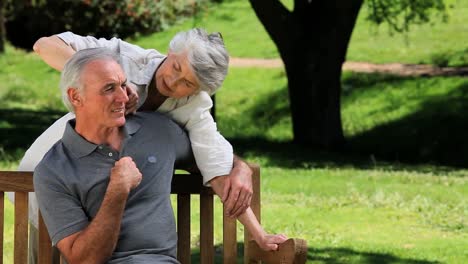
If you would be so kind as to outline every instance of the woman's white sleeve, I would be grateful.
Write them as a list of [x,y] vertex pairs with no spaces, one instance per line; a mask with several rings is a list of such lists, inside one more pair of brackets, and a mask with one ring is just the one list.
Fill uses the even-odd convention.
[[233,166],[233,149],[230,143],[218,132],[216,124],[210,113],[210,110],[213,104],[209,95],[205,91],[190,97],[189,101],[184,105],[168,113],[173,119],[184,127],[188,131],[193,153],[198,167],[203,177],[204,184],[207,185],[210,180],[218,176],[228,175],[231,171]]
[[[37,138],[31,146],[25,153],[23,157],[18,166],[18,171],[33,171],[44,156],[56,142],[62,138],[67,122],[75,117],[73,113],[68,113],[56,121],[45,131]],[[33,225],[37,228],[38,226],[38,206],[36,198],[35,193],[29,193],[29,218]],[[9,196],[12,201],[14,200],[13,195]]]

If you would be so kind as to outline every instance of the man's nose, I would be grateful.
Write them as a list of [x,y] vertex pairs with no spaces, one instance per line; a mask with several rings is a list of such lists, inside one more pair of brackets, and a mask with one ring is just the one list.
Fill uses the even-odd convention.
[[125,103],[129,100],[126,89],[124,88],[120,89],[118,89],[119,91],[117,98],[117,100]]

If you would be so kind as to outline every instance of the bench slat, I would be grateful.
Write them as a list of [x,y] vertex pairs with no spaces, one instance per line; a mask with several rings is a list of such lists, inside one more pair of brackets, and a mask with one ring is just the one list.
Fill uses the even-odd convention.
[[0,264],[3,264],[3,250],[4,232],[4,201],[5,193],[2,191],[0,191],[0,240],[1,238],[0,245]]
[[49,237],[48,232],[40,212],[39,213],[39,236],[38,257],[38,263],[41,264],[52,263],[52,253],[51,240]]
[[28,192],[15,192],[15,213],[14,248],[14,264],[22,264],[27,263],[28,247]]
[[174,174],[171,185],[171,194],[202,194],[200,193],[208,194],[214,194],[211,188],[202,186],[201,185],[202,178],[201,175],[183,174]]
[[190,194],[178,194],[177,197],[177,232],[178,238],[177,257],[180,263],[185,263],[190,264],[191,260],[190,254],[191,254],[190,240],[191,238],[190,234],[191,230],[190,225],[191,201]]
[[[260,170],[259,166],[255,165],[251,165],[252,173],[252,187],[254,191],[252,197],[251,204],[251,208],[257,219],[260,224],[261,222],[261,217],[260,206],[261,202],[260,183]],[[244,228],[244,263],[258,263],[260,262],[255,262],[249,259],[249,257],[251,254],[249,246],[250,242],[252,239],[250,234]]]
[[2,186],[1,191],[8,192],[33,192],[33,181],[32,172],[5,171],[0,172],[0,186]]
[[226,213],[223,207],[223,264],[235,264],[237,261],[237,224],[237,220],[226,216]]
[[201,194],[200,197],[200,255],[201,259],[200,263],[205,264],[210,264],[214,263],[213,228],[214,223],[213,218],[213,195],[207,194]]

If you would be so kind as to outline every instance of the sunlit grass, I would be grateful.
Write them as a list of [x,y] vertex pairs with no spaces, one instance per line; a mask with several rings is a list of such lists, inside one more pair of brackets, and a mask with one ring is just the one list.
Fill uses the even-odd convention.
[[[466,24],[468,17],[468,2],[461,0],[449,0],[447,6],[448,22],[442,22],[440,18],[435,16],[431,23],[412,26],[410,31],[405,34],[389,34],[388,27],[384,25],[378,28],[366,20],[367,11],[364,3],[351,39],[347,57],[348,61],[365,61],[377,63],[399,62],[406,63],[426,63],[455,66],[468,65],[468,28]],[[175,26],[163,32],[153,34],[139,38],[133,42],[148,48],[154,48],[166,53],[169,41],[176,32],[194,27],[201,27],[211,31],[217,31],[222,32],[226,45],[231,55],[235,57],[248,57],[275,58],[279,57],[276,47],[255,14],[248,1],[240,0],[231,0],[207,9],[195,18],[186,20]],[[293,6],[293,1],[288,0],[283,1],[290,10]],[[310,34],[314,34],[311,27]]]

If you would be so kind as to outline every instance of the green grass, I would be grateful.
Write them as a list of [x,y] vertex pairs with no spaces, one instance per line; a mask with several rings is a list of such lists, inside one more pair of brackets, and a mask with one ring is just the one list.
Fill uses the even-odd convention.
[[[4,229],[3,250],[3,263],[13,263],[13,247],[14,231],[13,233],[14,227],[14,210],[12,204],[8,201],[9,202],[5,202],[5,206],[4,208],[5,212],[4,225]],[[0,164],[0,168],[5,169],[10,169],[8,168],[3,168]],[[5,200],[7,200],[7,198],[5,195]]]
[[434,17],[431,23],[412,26],[410,32],[406,34],[389,34],[388,25],[383,25],[378,28],[365,20],[367,9],[362,9],[350,42],[347,59],[351,61],[366,61],[378,63],[394,62],[415,63],[422,63],[437,64],[441,66],[457,66],[468,65],[468,27],[466,23],[468,19],[468,2],[461,0],[448,0],[447,13],[449,17],[448,21],[444,24],[439,17]]
[[[232,142],[237,153],[248,160],[260,164],[262,169],[262,220],[267,230],[307,239],[309,246],[308,263],[468,263],[468,234],[467,226],[468,200],[467,171],[468,143],[465,132],[468,128],[467,110],[468,79],[459,77],[413,78],[383,75],[345,73],[343,77],[342,116],[344,131],[348,141],[348,147],[341,153],[319,152],[291,144],[292,137],[286,78],[283,69],[232,68],[224,85],[217,96],[217,119],[219,130]],[[20,158],[32,141],[64,111],[57,88],[59,74],[47,67],[36,56],[9,47],[0,60],[0,169],[15,169]],[[164,51],[168,41],[176,31],[198,25],[213,31],[222,31],[232,56],[253,57],[277,57],[276,50],[246,1],[233,0],[211,9],[194,20],[187,20],[165,32],[135,39],[135,43]],[[433,54],[443,53],[449,48],[456,51],[466,49],[466,34],[455,34],[450,31],[462,32],[455,22],[465,20],[467,3],[458,1],[448,24],[434,26],[440,40],[448,45],[433,45],[434,41],[415,42],[422,36],[429,35],[422,25],[409,35],[409,46],[399,37],[390,38],[383,29],[376,38],[366,34],[371,28],[360,18],[356,32],[365,35],[360,41],[354,33],[349,59],[382,62],[398,60],[404,62],[431,61]],[[5,263],[12,263],[12,207],[6,204]],[[192,239],[196,264],[199,235],[193,234]],[[216,242],[220,244],[220,218],[216,222]],[[192,227],[195,232],[199,221],[197,214],[192,219]],[[192,207],[198,209],[198,200],[194,199]],[[405,53],[399,53],[403,47],[409,47]],[[221,211],[219,203],[214,210]],[[457,65],[452,58],[449,64]],[[391,50],[388,56],[383,50]]]
[[[367,10],[364,4],[360,14],[349,46],[347,61],[365,61],[379,63],[399,62],[406,63],[425,63],[454,66],[468,65],[468,27],[465,23],[468,19],[468,2],[461,0],[449,0],[447,11],[450,19],[445,23],[435,16],[431,23],[412,26],[410,32],[406,34],[389,34],[387,26],[383,24],[379,29],[365,19]],[[276,47],[257,18],[248,1],[240,0],[231,0],[211,8],[207,8],[204,13],[193,19],[186,20],[166,31],[138,38],[133,42],[147,48],[154,48],[166,53],[169,40],[176,32],[194,27],[203,27],[210,31],[218,31],[222,32],[227,47],[231,55],[235,57],[249,57],[272,58],[279,57]],[[284,3],[291,9],[293,5],[291,0],[285,0]]]
[[189,29],[193,27],[199,27],[204,28],[210,32],[221,32],[228,50],[231,56],[242,57],[258,57],[273,58],[278,56],[276,48],[256,16],[248,1],[242,1],[237,0],[233,1],[225,1],[218,6],[207,8],[203,13],[192,19],[187,19],[163,32],[156,33],[138,38],[133,42],[147,48],[154,48],[163,52],[167,51],[169,41],[177,32]]

